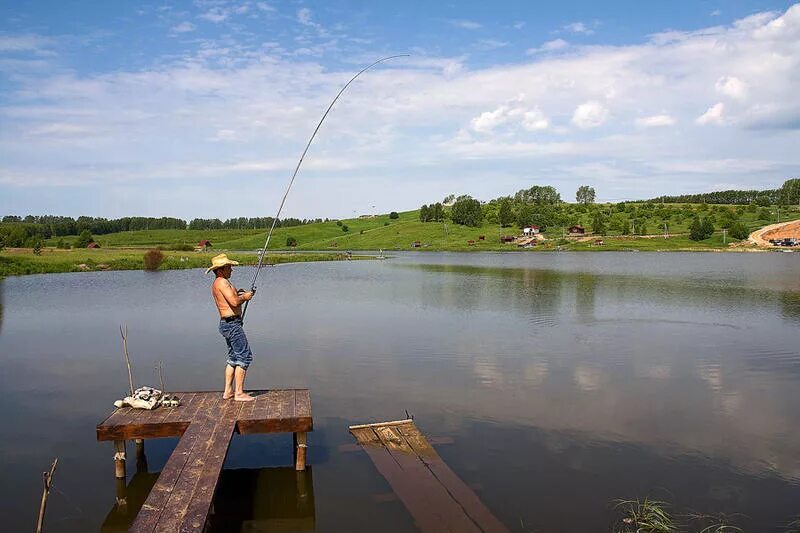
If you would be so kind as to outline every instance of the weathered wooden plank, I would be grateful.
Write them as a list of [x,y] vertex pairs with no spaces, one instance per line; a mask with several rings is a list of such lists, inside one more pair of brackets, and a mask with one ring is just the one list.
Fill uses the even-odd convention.
[[351,426],[350,431],[404,504],[422,531],[445,531],[504,532],[508,531],[465,484],[449,468],[410,420],[392,422],[388,425],[370,424]]
[[[364,449],[381,475],[385,478],[391,487],[409,511],[420,530],[426,532],[451,531],[448,527],[444,527],[440,516],[425,502],[425,498],[421,491],[415,486],[412,479],[408,476],[386,448],[379,444],[380,440],[372,428],[366,428],[354,431],[363,432],[357,437],[368,443]],[[369,436],[366,432],[372,432],[374,436]]]
[[464,511],[459,504],[436,479],[403,437],[397,430],[397,426],[373,428],[383,444],[403,471],[403,483],[414,487],[414,498],[415,502],[409,510],[413,516],[426,514],[437,516],[439,521],[438,530],[446,530],[456,532],[471,532],[480,533],[480,529]]
[[148,533],[153,532],[166,504],[169,499],[180,476],[195,447],[202,432],[201,424],[194,424],[189,426],[165,465],[155,485],[148,496],[129,531],[140,533]]
[[226,457],[236,420],[245,404],[241,403],[226,406],[225,412],[220,415],[220,419],[209,443],[208,452],[203,464],[203,469],[198,481],[182,522],[178,530],[182,532],[192,532],[203,531],[216,490],[220,474]]
[[416,426],[412,423],[401,425],[396,428],[433,474],[452,496],[461,506],[470,518],[485,532],[497,533],[508,531],[506,527],[498,520],[476,495],[449,467],[441,458],[435,450],[428,442]]
[[[211,504],[219,475],[222,468],[233,431],[240,405],[226,402],[226,405],[215,411],[211,410],[203,420],[195,420],[192,425],[201,425],[200,441],[182,472],[156,526],[155,531],[172,532],[183,530],[182,525],[188,516],[189,508],[193,506],[195,514],[202,512],[202,520],[195,516],[190,519],[189,530],[200,531],[205,523],[205,519]],[[191,525],[200,522],[196,529]]]
[[304,417],[311,417],[311,403],[309,391],[304,389],[296,390],[295,403],[295,417],[299,418]]
[[291,419],[295,418],[295,400],[296,392],[293,390],[285,390],[281,392],[280,400],[279,413],[278,417],[281,419]]

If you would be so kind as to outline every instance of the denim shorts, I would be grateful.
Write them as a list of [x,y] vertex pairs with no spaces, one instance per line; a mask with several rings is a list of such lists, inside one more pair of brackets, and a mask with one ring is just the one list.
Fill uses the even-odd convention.
[[241,320],[236,320],[229,322],[221,320],[219,324],[219,331],[225,339],[228,348],[227,357],[227,364],[235,367],[237,366],[246,370],[252,362],[253,357],[248,342],[247,338],[243,329],[243,325]]

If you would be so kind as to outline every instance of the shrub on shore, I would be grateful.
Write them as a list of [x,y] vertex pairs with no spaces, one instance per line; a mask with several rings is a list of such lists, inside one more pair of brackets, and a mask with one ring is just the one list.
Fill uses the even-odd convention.
[[160,250],[156,249],[152,249],[147,251],[144,255],[144,269],[148,271],[155,271],[160,267],[164,260],[164,254]]

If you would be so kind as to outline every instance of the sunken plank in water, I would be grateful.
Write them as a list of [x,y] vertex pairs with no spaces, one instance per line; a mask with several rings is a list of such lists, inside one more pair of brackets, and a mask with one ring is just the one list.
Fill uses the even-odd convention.
[[419,431],[411,420],[352,426],[350,431],[369,456],[377,468],[404,504],[422,531],[507,532],[507,528],[490,512],[474,493],[444,462]]

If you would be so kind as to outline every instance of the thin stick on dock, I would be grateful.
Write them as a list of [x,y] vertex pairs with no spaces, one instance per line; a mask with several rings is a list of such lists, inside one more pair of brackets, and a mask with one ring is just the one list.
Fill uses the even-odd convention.
[[42,533],[46,507],[52,483],[52,479],[57,466],[58,458],[56,457],[52,464],[49,472],[43,472],[43,481],[44,485],[37,524],[36,533]]
[[159,361],[158,366],[162,396],[163,397],[167,396],[166,395],[166,391],[164,383],[163,374],[163,361]]
[[129,381],[130,392],[130,396],[133,396],[134,390],[131,365],[128,351],[127,342],[127,325],[125,325],[124,330],[122,324],[120,327],[120,333],[122,338],[124,354],[127,366],[128,375]]

